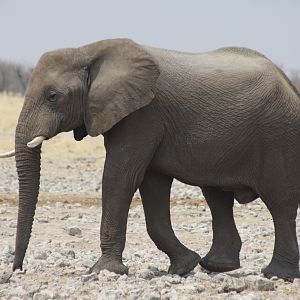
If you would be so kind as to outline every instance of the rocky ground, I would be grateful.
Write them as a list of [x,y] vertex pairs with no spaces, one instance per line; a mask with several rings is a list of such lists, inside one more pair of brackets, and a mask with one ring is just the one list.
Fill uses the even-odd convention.
[[[147,235],[142,207],[138,199],[134,201],[129,213],[127,240],[124,256],[124,263],[129,266],[129,275],[121,276],[105,271],[98,274],[85,275],[86,271],[99,257],[99,226],[101,211],[99,206],[74,203],[67,195],[59,199],[64,202],[51,203],[51,197],[45,200],[37,209],[31,241],[24,263],[24,272],[10,273],[13,258],[17,208],[9,203],[0,203],[0,233],[1,237],[0,258],[0,299],[124,299],[261,299],[299,299],[300,291],[300,279],[290,283],[277,279],[269,280],[262,277],[260,269],[268,263],[272,253],[274,234],[270,215],[259,200],[247,205],[235,204],[235,218],[243,243],[241,254],[241,269],[223,274],[209,273],[198,267],[185,277],[171,276],[166,273],[169,263],[167,256],[158,250]],[[210,212],[201,197],[197,199],[172,200],[172,221],[176,234],[183,243],[203,256],[209,249],[212,240],[211,219]]]
[[[223,274],[209,273],[199,267],[185,277],[167,275],[169,263],[167,256],[158,250],[148,236],[146,230],[143,210],[137,194],[129,213],[127,240],[124,256],[124,262],[129,268],[129,275],[120,276],[104,271],[99,274],[84,275],[86,271],[99,258],[99,227],[101,215],[100,199],[101,179],[105,154],[102,140],[89,138],[80,143],[75,143],[71,134],[61,134],[43,145],[41,188],[41,193],[34,224],[32,236],[24,263],[24,272],[11,272],[14,251],[17,211],[17,178],[13,159],[0,160],[0,299],[32,299],[36,300],[57,299],[174,299],[287,299],[300,299],[300,279],[290,283],[274,278],[270,280],[263,278],[260,271],[271,259],[274,240],[274,230],[270,214],[259,199],[247,205],[234,204],[235,218],[243,243],[241,254],[241,269]],[[208,252],[212,241],[211,216],[199,188],[187,186],[174,181],[172,192],[172,223],[177,236],[187,246],[203,256]],[[0,99],[0,153],[13,147],[13,132],[20,105],[20,99],[9,100],[15,107]],[[298,240],[300,236],[298,215]]]

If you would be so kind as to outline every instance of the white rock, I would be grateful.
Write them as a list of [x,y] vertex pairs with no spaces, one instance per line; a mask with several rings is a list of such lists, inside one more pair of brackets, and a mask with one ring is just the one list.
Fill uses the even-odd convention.
[[49,223],[49,221],[48,217],[39,217],[38,219],[37,217],[37,221],[40,223]]
[[213,277],[213,281],[218,283],[222,283],[222,282],[226,281],[226,280],[229,276],[225,274],[221,273],[219,273],[214,276]]
[[82,282],[93,281],[97,281],[99,280],[98,275],[93,272],[94,273],[83,275],[81,277]]
[[249,288],[253,290],[262,291],[273,291],[275,288],[275,282],[266,278],[264,278],[257,276],[251,275],[245,278],[246,282],[246,283]]
[[238,294],[233,297],[234,300],[262,300],[262,297],[261,296],[256,294],[250,293],[248,295],[248,293],[245,295]]
[[147,280],[151,279],[156,276],[155,275],[155,274],[148,269],[140,269],[142,270],[138,270],[137,273],[139,277]]
[[12,246],[10,245],[5,245],[3,250],[1,254],[2,255],[9,256],[14,255],[14,250]]
[[35,259],[44,260],[46,260],[48,256],[46,251],[43,251],[35,255],[34,256]]
[[170,300],[178,300],[179,298],[178,299],[178,295],[176,291],[177,290],[171,290],[171,291],[168,296]]
[[228,276],[223,282],[222,286],[220,291],[225,292],[230,292],[234,291],[239,293],[246,289],[247,287],[245,280],[242,278],[238,278],[230,277]]
[[181,277],[177,275],[172,275],[174,276],[167,278],[169,279],[166,279],[165,283],[168,284],[170,284],[170,286],[174,284],[178,284],[181,283],[182,279]]
[[177,290],[181,290],[187,292],[193,292],[200,293],[204,291],[205,289],[202,285],[197,283],[192,283],[194,284],[187,284],[177,287]]
[[123,281],[127,281],[128,280],[128,276],[125,274],[124,274],[120,276],[117,280],[122,282]]
[[21,299],[25,297],[26,293],[25,289],[21,286],[15,286],[14,289],[10,290],[10,291],[9,295],[11,296],[15,296],[20,297],[16,299]]
[[60,255],[64,257],[69,258],[75,259],[76,256],[74,250],[72,250],[64,251],[66,250],[62,251],[61,250]]
[[33,300],[47,300],[48,299],[46,295],[41,293],[35,293],[33,296]]
[[295,278],[292,285],[294,285],[292,286],[297,288],[300,289],[300,278]]
[[160,300],[161,298],[160,293],[158,292],[151,292],[150,294],[145,297],[144,298],[144,299],[155,300]]
[[17,228],[17,220],[12,220],[9,224],[9,228]]
[[104,277],[107,278],[109,280],[116,280],[122,275],[117,274],[113,272],[111,272],[107,270],[101,270],[98,276],[99,278],[99,280],[102,280],[100,279]]
[[68,214],[64,214],[60,219],[61,220],[66,220],[70,218],[70,214],[66,213]]
[[13,273],[11,269],[7,270],[9,269],[1,271],[0,272],[0,284],[3,284],[9,282],[10,279]]
[[44,290],[40,292],[34,294],[33,299],[34,300],[42,300],[55,299],[59,299],[60,297],[58,293],[56,292],[54,292],[50,290]]
[[55,207],[59,209],[63,209],[65,207],[64,203],[60,202],[56,202],[55,205]]
[[123,292],[119,290],[102,290],[99,296],[99,299],[113,300],[117,300],[122,299]]

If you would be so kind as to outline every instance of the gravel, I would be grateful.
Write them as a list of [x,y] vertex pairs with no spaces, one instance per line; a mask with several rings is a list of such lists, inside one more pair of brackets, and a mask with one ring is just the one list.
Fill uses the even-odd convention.
[[[100,194],[103,162],[96,156],[87,158],[79,158],[73,161],[63,156],[60,159],[59,177],[55,160],[47,159],[42,162],[41,191],[41,199],[47,194],[47,201],[39,201],[37,209],[31,239],[24,262],[24,271],[12,272],[16,228],[17,208],[15,201],[8,201],[8,196],[17,193],[17,179],[13,159],[1,160],[0,189],[0,299],[32,299],[36,300],[61,299],[174,299],[240,299],[249,300],[278,299],[299,299],[300,289],[300,280],[289,283],[277,278],[267,279],[262,276],[261,269],[268,264],[272,256],[274,241],[274,230],[271,215],[259,199],[247,205],[234,204],[234,214],[243,245],[240,256],[242,268],[231,272],[223,273],[210,273],[197,266],[195,270],[183,277],[167,274],[169,263],[168,257],[157,249],[147,234],[142,206],[139,199],[134,201],[129,212],[126,245],[124,252],[124,262],[129,268],[129,275],[120,276],[105,270],[97,274],[86,274],[87,270],[96,262],[101,253],[99,245],[99,231],[101,215],[100,201],[90,202],[89,196]],[[209,250],[212,240],[211,215],[199,188],[187,186],[174,180],[171,196],[172,200],[171,213],[174,231],[183,244],[195,251],[203,257]],[[299,216],[297,226],[299,241]]]
[[[58,202],[46,205],[38,205],[30,244],[24,262],[24,271],[11,272],[14,250],[15,229],[9,225],[16,219],[17,207],[8,203],[0,203],[0,209],[5,210],[5,220],[1,220],[0,232],[2,239],[0,250],[0,299],[194,299],[299,299],[300,287],[300,279],[290,283],[274,278],[270,280],[263,277],[259,270],[270,261],[273,247],[274,234],[270,215],[259,199],[246,205],[235,204],[235,219],[244,244],[241,253],[241,269],[225,273],[209,273],[198,266],[185,277],[167,274],[169,263],[168,257],[157,249],[146,233],[144,216],[141,204],[137,203],[132,206],[129,213],[126,247],[124,253],[124,262],[129,268],[129,275],[120,276],[105,270],[97,274],[86,274],[87,269],[96,262],[100,254],[99,245],[99,227],[102,208],[94,206],[90,207],[79,204],[73,205]],[[193,199],[177,199],[172,202],[171,210],[173,226],[177,236],[185,245],[204,256],[210,248],[212,238],[211,217],[203,199],[197,199],[197,205]],[[48,218],[48,223],[38,221]]]
[[[70,160],[66,158],[60,159],[59,176],[57,174],[57,166],[53,160],[42,157],[41,170],[41,178],[40,193],[61,193],[65,194],[74,193],[86,194],[87,193],[100,192],[102,185],[103,159],[100,160],[98,156],[93,157],[95,158],[76,158],[76,164],[70,163]],[[15,167],[15,163],[13,158],[3,160],[5,159],[0,159],[0,168],[2,172],[1,178],[0,193],[18,193],[18,182]],[[174,180],[171,193],[171,197],[180,199],[191,198],[198,198],[202,196],[202,193],[199,187],[188,186],[176,180]],[[5,213],[0,210],[0,215]],[[135,196],[139,196],[139,192],[137,192]]]

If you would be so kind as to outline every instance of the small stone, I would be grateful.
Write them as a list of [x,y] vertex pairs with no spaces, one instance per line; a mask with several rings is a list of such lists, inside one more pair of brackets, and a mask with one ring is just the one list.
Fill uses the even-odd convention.
[[40,223],[49,223],[49,221],[47,217],[41,217],[36,220]]
[[185,284],[178,287],[177,289],[180,290],[187,292],[195,292],[200,293],[204,291],[205,289],[202,285],[195,283],[197,284]]
[[149,294],[147,298],[150,300],[160,300],[161,298],[160,293],[158,292],[153,292]]
[[231,271],[225,273],[229,276],[230,276],[238,278],[243,277],[250,275],[258,275],[257,272],[254,271],[246,268],[241,268],[243,269],[238,269]]
[[68,229],[68,234],[72,236],[81,236],[81,232],[82,233],[80,229],[77,227],[72,227]]
[[238,278],[230,277],[228,276],[223,282],[223,284],[219,292],[232,292],[234,291],[239,293],[246,289],[247,287],[247,286],[244,279],[242,278]]
[[75,259],[75,252],[72,250],[70,250],[67,252],[67,256],[73,258],[71,259]]
[[64,251],[66,250],[60,252],[61,256],[68,258],[76,259],[75,258],[75,252],[72,250]]
[[0,284],[3,284],[9,282],[10,279],[13,273],[12,270],[6,270],[0,273]]
[[10,245],[6,245],[4,248],[3,253],[2,251],[2,255],[9,256],[15,255],[14,254],[15,252],[12,246]]
[[116,300],[123,299],[122,295],[124,294],[121,291],[117,290],[102,290],[100,294],[99,295],[99,299],[101,299]]
[[13,288],[15,289],[11,289],[9,295],[11,295],[7,298],[9,299],[24,299],[26,294],[26,293],[25,289],[21,286],[17,286],[15,287]]
[[61,209],[65,207],[64,203],[60,202],[56,202],[55,207],[59,209]]
[[104,269],[105,270],[101,270],[98,276],[100,281],[102,277],[106,277],[108,280],[108,281],[112,280],[110,281],[118,279],[121,275],[109,271]]
[[33,297],[33,300],[42,300],[55,299],[59,299],[59,295],[57,293],[50,290],[44,290],[41,292],[35,293]]
[[57,266],[62,268],[70,266],[70,263],[64,261],[60,261],[57,265]]
[[171,291],[168,296],[168,299],[173,300],[178,300],[178,296],[176,290],[171,290]]
[[181,283],[181,277],[179,276],[173,276],[169,278],[168,278],[165,283],[167,284],[168,283],[172,284],[170,285],[174,284],[178,284]]
[[159,273],[159,269],[156,267],[152,266],[148,266],[149,271],[150,271],[154,273]]
[[279,280],[278,279],[278,277],[277,276],[273,276],[273,278],[272,276],[270,280],[275,281]]
[[262,300],[261,296],[259,295],[258,295],[251,293],[247,294],[249,293],[245,294],[247,295],[241,295],[239,294],[234,297],[235,300]]
[[44,251],[43,251],[39,253],[34,256],[35,259],[44,260],[46,260],[48,256],[46,252]]
[[14,220],[9,223],[9,228],[17,228],[17,220]]
[[299,289],[300,287],[300,278],[295,278],[292,285],[297,288]]
[[262,291],[273,291],[275,288],[275,282],[266,278],[264,278],[257,276],[248,276],[246,279],[246,283],[249,288],[253,290]]
[[93,281],[98,281],[99,279],[98,280],[98,275],[94,274],[96,273],[92,273],[90,274],[82,275],[81,278],[82,282]]
[[145,270],[146,269],[141,269],[143,270],[138,271],[139,275],[139,277],[144,279],[146,280],[153,279],[151,278],[155,277],[154,273],[147,269]]
[[5,208],[0,208],[0,214],[5,214],[7,211]]
[[122,275],[116,280],[121,281],[127,281],[128,280],[128,276],[125,274]]
[[66,220],[70,218],[70,214],[66,214],[64,215],[59,219],[62,220]]
[[221,283],[225,281],[226,281],[226,280],[228,277],[228,275],[220,273],[218,274],[217,274],[213,277],[213,281],[217,283]]
[[201,272],[196,272],[194,276],[196,278],[200,280],[209,280],[211,279],[209,275],[206,273],[199,271]]

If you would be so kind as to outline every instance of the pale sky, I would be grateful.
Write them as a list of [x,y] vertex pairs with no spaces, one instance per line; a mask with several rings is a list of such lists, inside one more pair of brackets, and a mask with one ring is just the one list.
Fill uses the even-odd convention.
[[148,45],[164,48],[195,52],[201,52],[225,46],[240,46],[249,47],[262,52],[287,71],[294,69],[300,70],[300,0],[146,0],[104,0],[0,0],[0,58],[27,64],[33,66],[44,52],[54,49],[66,47],[75,47],[107,38],[124,37],[132,38],[137,42]]

